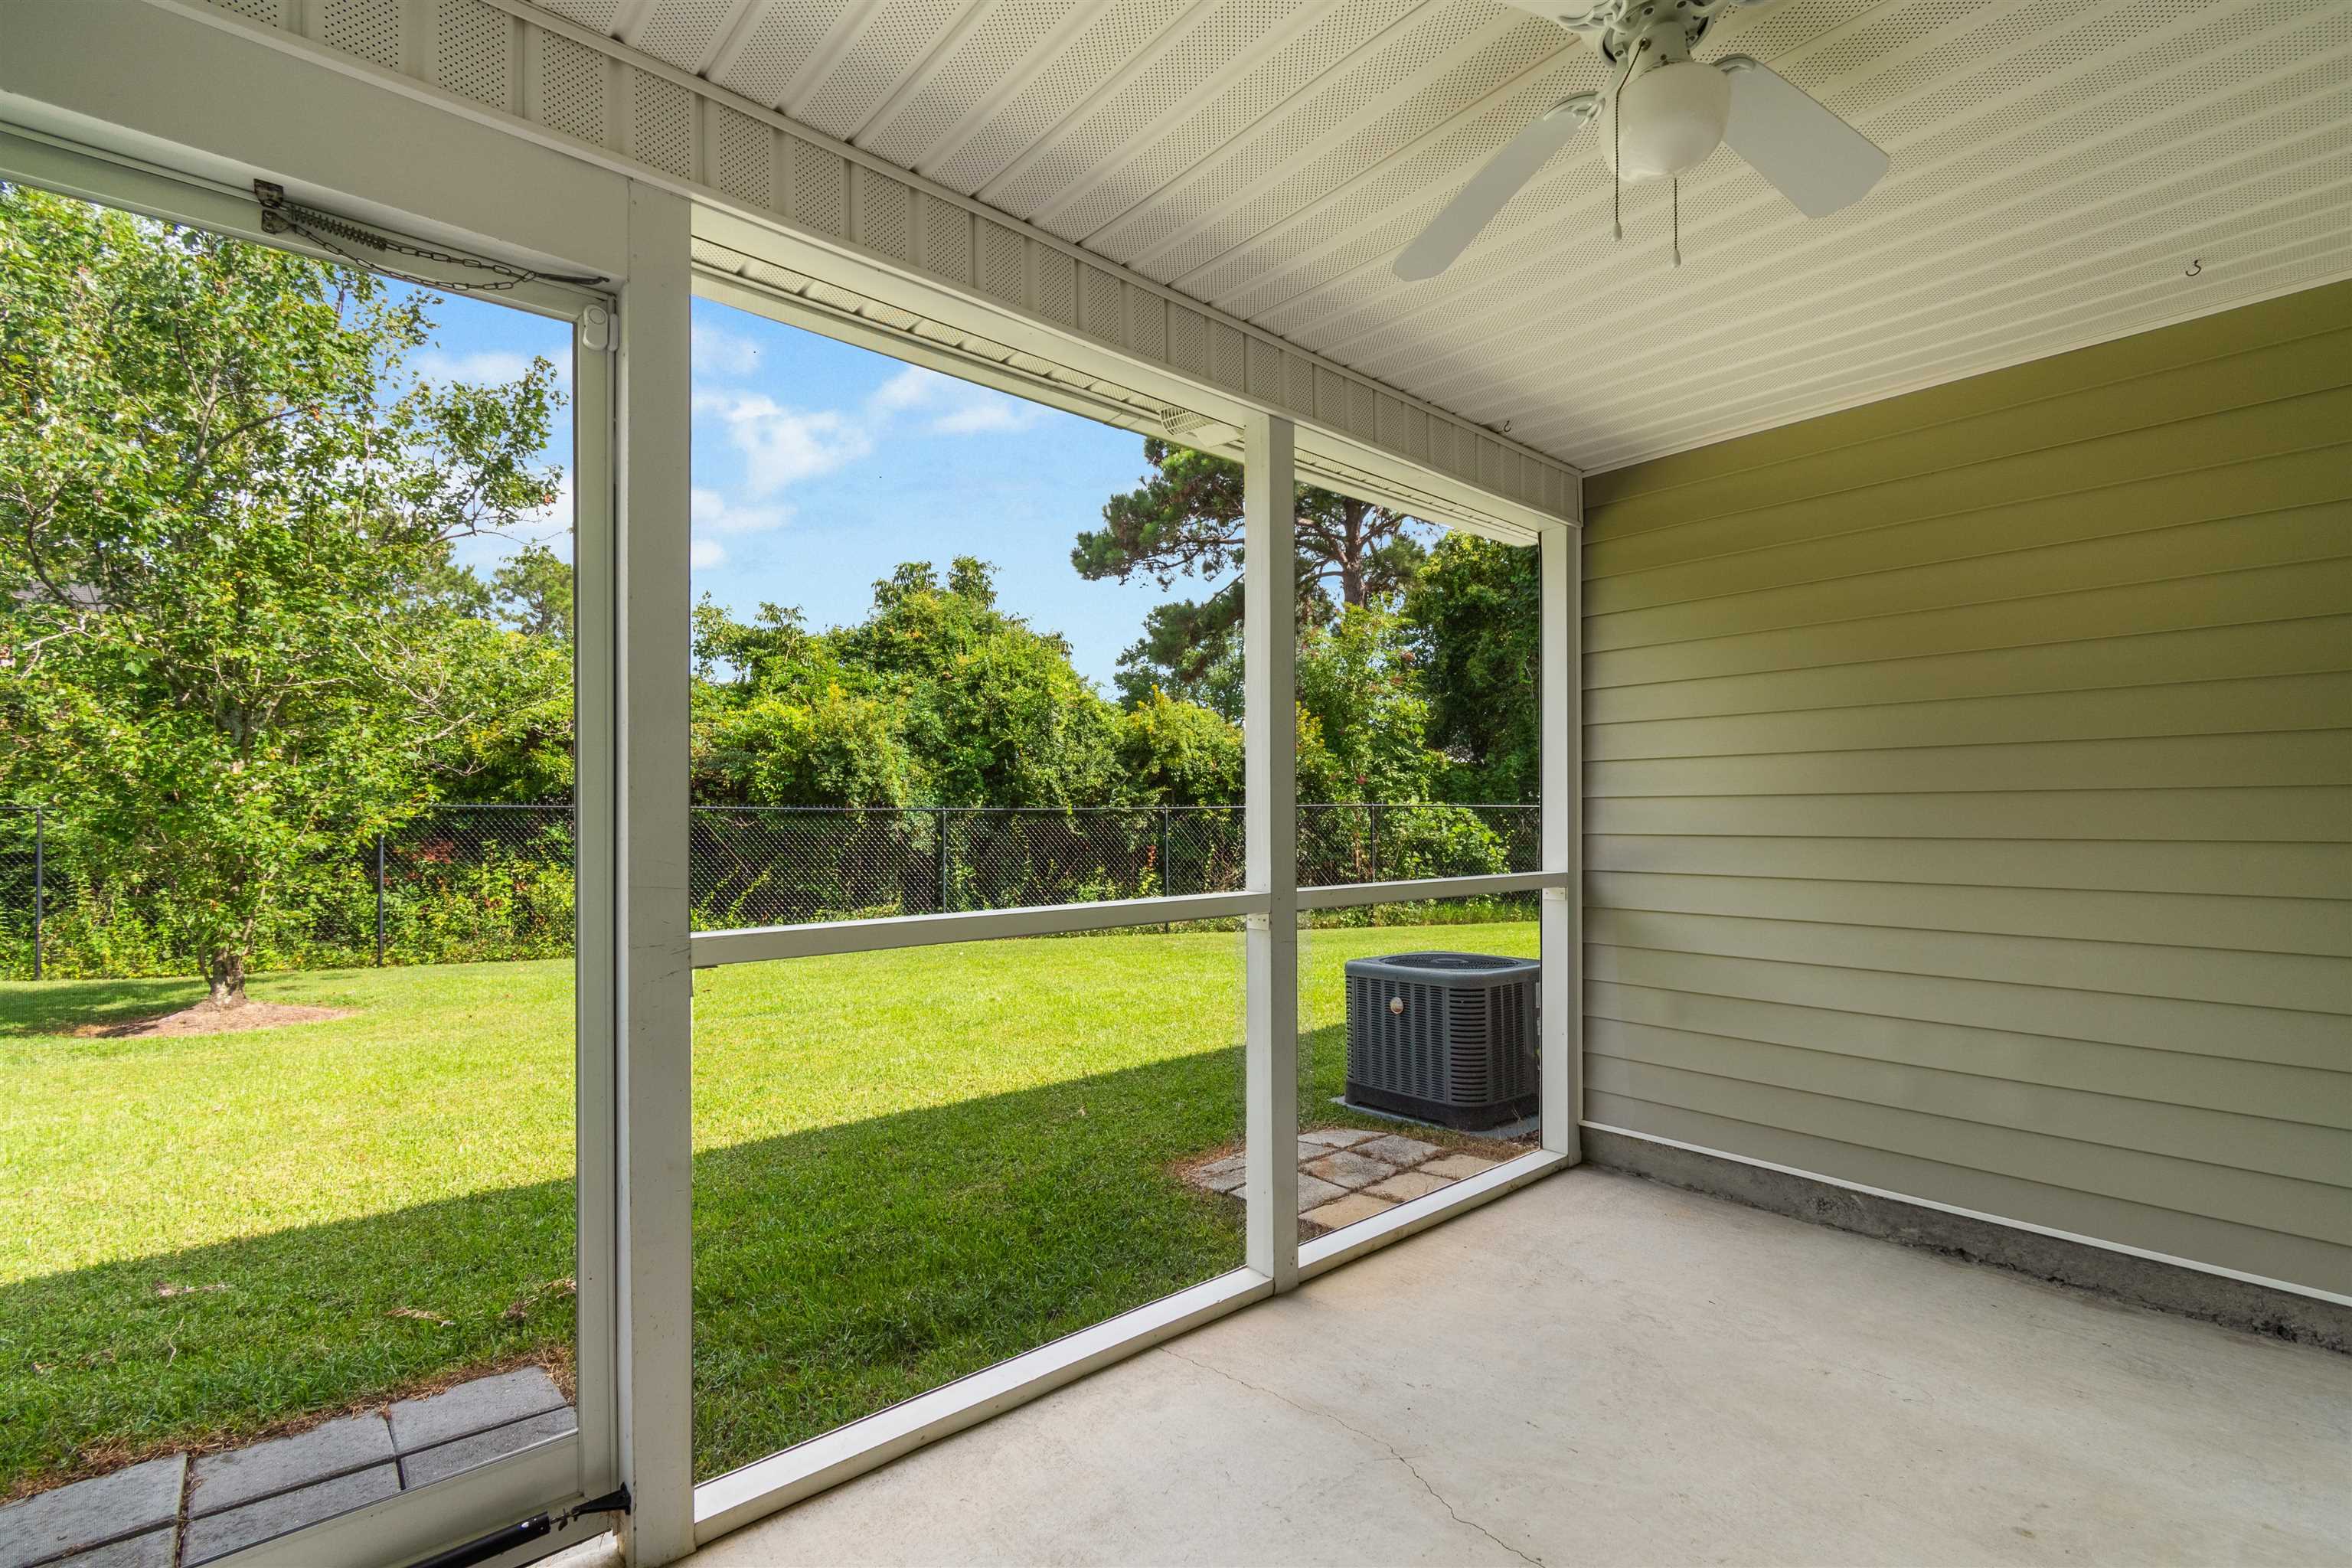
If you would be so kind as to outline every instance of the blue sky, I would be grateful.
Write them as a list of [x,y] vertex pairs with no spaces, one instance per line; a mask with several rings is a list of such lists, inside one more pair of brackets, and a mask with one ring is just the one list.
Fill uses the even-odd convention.
[[[1146,471],[1141,437],[705,300],[694,306],[693,589],[748,618],[763,600],[801,609],[814,629],[861,620],[871,604],[871,585],[902,561],[929,560],[940,568],[960,553],[996,563],[1000,605],[1071,640],[1076,668],[1108,690],[1118,654],[1138,637],[1146,610],[1171,595],[1151,584],[1085,583],[1068,557],[1077,530],[1097,524],[1106,497],[1134,487]],[[483,300],[450,299],[431,311],[440,329],[415,367],[427,375],[509,380],[539,353],[556,363],[568,386],[568,328]],[[464,558],[488,567],[513,546],[483,540],[467,545]],[[551,458],[568,466],[568,429]],[[1197,596],[1202,586],[1180,584],[1173,596]],[[552,516],[541,533],[561,531]]]

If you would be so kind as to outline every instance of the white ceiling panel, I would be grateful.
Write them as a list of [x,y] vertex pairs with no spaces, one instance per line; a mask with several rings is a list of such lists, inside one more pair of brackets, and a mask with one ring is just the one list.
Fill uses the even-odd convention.
[[1698,53],[1754,55],[1848,120],[1893,155],[1890,174],[1853,208],[1809,222],[1735,156],[1721,150],[1673,192],[1655,184],[1613,192],[1592,136],[1573,141],[1440,279],[1407,285],[1390,271],[1395,255],[1504,142],[1563,97],[1605,85],[1600,58],[1559,27],[1488,0],[545,0],[547,8],[1358,371],[1585,468],[1604,468],[2352,274],[2352,8],[2336,0],[1791,0],[1730,10]]

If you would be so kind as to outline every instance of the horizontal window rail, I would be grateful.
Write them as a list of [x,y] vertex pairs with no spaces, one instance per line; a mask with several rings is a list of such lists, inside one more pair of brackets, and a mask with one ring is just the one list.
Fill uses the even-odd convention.
[[1268,901],[1262,892],[1234,892],[1065,904],[788,925],[694,933],[691,962],[697,969],[736,963],[1007,938],[1048,935],[1235,918],[1265,912]]
[[1471,899],[1522,893],[1570,885],[1575,873],[1565,871],[1533,871],[1303,888],[1296,895],[1301,910],[1331,910],[1436,900]]

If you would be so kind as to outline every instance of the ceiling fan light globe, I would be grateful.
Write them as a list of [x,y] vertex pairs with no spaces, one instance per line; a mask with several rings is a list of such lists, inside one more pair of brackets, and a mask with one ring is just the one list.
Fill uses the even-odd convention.
[[1684,174],[1708,157],[1722,142],[1729,114],[1732,84],[1727,75],[1712,66],[1685,59],[1634,75],[1619,94],[1613,110],[1621,119],[1611,142],[1622,178],[1631,182],[1665,178]]

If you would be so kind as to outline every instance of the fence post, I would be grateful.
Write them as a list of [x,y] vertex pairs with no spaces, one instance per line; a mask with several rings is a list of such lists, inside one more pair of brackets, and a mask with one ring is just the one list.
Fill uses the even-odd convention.
[[950,857],[949,839],[949,809],[942,805],[935,809],[936,823],[937,894],[936,900],[940,913],[951,912]]
[[1369,868],[1367,880],[1376,882],[1381,880],[1379,847],[1381,806],[1376,802],[1369,803],[1368,818],[1368,852]]
[[45,906],[45,821],[43,808],[37,806],[35,810],[35,869],[32,978],[36,981],[43,979],[43,952]]
[[383,966],[385,959],[385,852],[384,835],[380,831],[376,837],[375,854],[375,963],[378,967]]
[[1171,809],[1163,805],[1159,811],[1158,837],[1158,855],[1161,896],[1171,896],[1173,892],[1171,822]]

